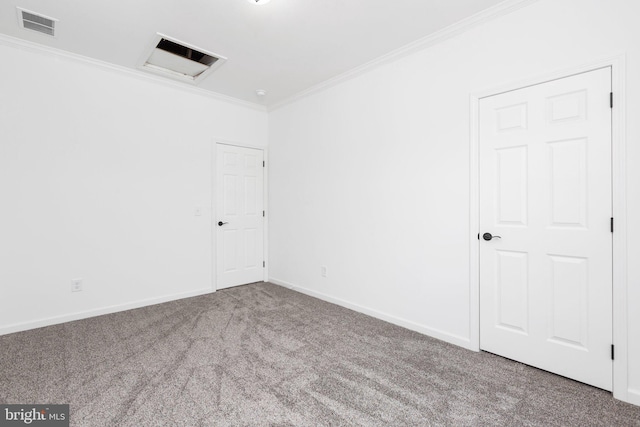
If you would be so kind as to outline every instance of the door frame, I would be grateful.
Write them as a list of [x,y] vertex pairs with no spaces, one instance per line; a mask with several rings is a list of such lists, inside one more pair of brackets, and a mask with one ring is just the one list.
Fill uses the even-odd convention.
[[263,152],[263,159],[265,163],[263,170],[263,207],[265,211],[265,215],[263,225],[263,258],[266,263],[263,269],[263,282],[268,281],[268,271],[269,267],[268,256],[268,222],[269,218],[268,205],[268,170],[269,164],[267,147],[254,144],[242,143],[226,140],[219,138],[214,138],[211,147],[211,168],[212,172],[211,181],[211,240],[212,250],[211,255],[212,292],[217,292],[217,221],[217,178],[217,151],[218,145],[224,145],[259,150]]
[[614,106],[612,112],[612,209],[615,222],[613,237],[612,299],[613,343],[615,347],[615,358],[613,362],[613,396],[617,399],[640,405],[640,396],[630,393],[628,387],[627,295],[627,249],[626,184],[626,141],[625,128],[626,106],[625,102],[626,58],[625,53],[610,57],[518,81],[476,92],[470,95],[470,126],[469,189],[470,193],[469,240],[469,284],[469,305],[470,313],[469,334],[470,350],[480,351],[480,288],[479,241],[477,237],[479,229],[479,104],[481,99],[507,92],[611,66],[612,76],[612,90],[614,94]]

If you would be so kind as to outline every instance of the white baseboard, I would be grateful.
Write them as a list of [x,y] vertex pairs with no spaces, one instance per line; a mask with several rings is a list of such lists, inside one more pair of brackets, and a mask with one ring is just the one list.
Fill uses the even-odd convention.
[[470,339],[433,328],[408,320],[373,309],[338,298],[333,297],[322,293],[304,288],[285,281],[270,277],[269,282],[337,305],[374,317],[419,333],[474,351]]
[[4,335],[17,332],[69,322],[102,315],[139,308],[162,303],[206,294],[216,292],[209,288],[199,290],[147,299],[85,311],[20,323],[0,327],[0,335]]
[[628,390],[626,402],[629,403],[640,406],[640,390],[638,389],[629,388]]

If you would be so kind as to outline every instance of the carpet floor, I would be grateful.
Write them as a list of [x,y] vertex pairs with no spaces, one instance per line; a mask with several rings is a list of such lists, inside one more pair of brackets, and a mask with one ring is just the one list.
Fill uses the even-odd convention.
[[0,337],[0,403],[70,403],[72,426],[479,426],[640,426],[640,408],[613,399],[610,393],[486,353],[475,353],[269,283],[257,283],[201,296]]

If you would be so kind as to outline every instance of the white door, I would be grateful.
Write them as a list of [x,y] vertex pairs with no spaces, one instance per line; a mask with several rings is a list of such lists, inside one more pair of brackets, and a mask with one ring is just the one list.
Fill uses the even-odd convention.
[[480,101],[480,326],[480,345],[482,349],[607,390],[612,390],[612,236],[610,223],[612,208],[611,179],[611,69],[605,68],[485,98]]
[[259,281],[263,281],[264,257],[263,238],[264,222],[263,199],[263,151],[260,150],[221,144],[217,144],[216,167],[216,186],[217,202],[216,209],[217,217],[214,225],[217,229],[216,237],[217,259],[217,289],[225,288]]

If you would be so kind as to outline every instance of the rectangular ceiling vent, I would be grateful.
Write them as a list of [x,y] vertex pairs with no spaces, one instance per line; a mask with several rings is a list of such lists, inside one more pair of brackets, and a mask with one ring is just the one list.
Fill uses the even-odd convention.
[[179,80],[197,84],[226,61],[226,57],[212,53],[200,48],[190,45],[169,37],[158,33],[138,64],[138,67],[150,72]]
[[19,23],[22,28],[34,31],[55,37],[55,27],[57,19],[49,17],[30,11],[20,8],[18,8],[18,19]]

